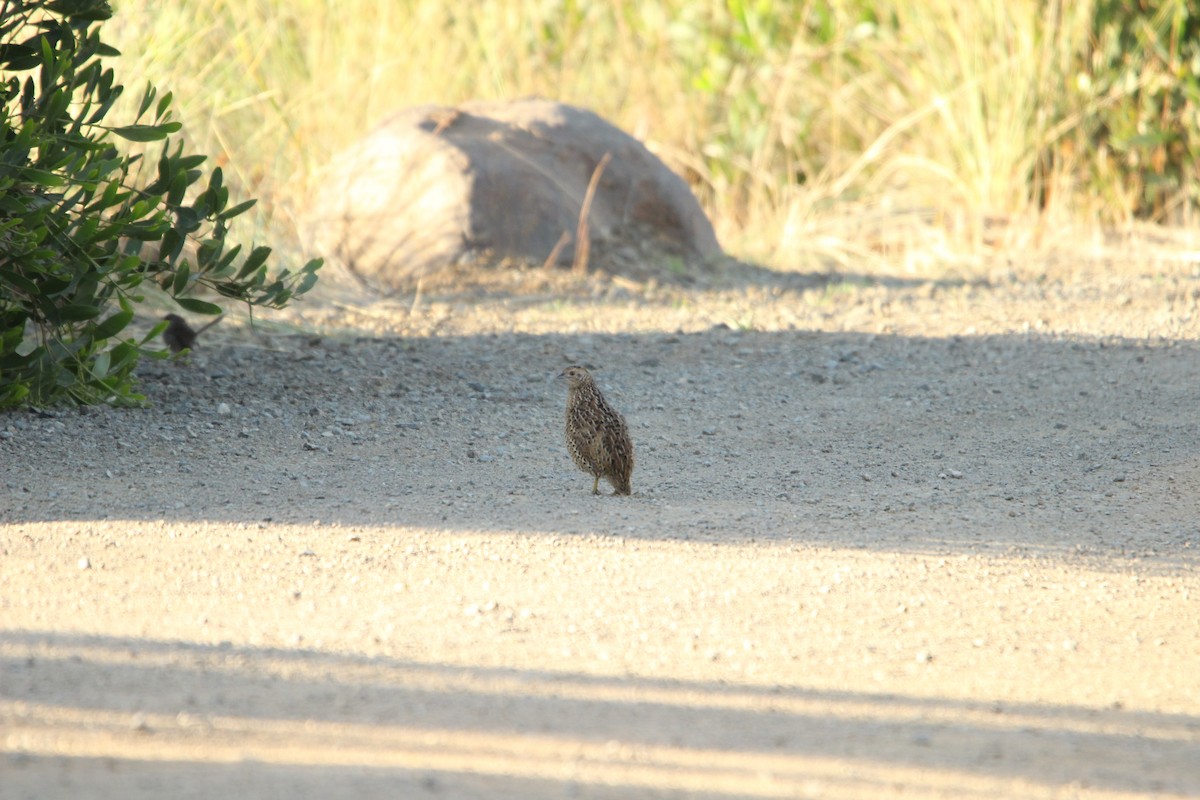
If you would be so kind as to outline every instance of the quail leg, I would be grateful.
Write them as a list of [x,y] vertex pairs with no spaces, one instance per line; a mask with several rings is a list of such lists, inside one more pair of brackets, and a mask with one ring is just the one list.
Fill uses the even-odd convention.
[[595,476],[594,484],[593,489],[593,495],[600,495],[600,490],[599,492],[598,485],[600,476]]

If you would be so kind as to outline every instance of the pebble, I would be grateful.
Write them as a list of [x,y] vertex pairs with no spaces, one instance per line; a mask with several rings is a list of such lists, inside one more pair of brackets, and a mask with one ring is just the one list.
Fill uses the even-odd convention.
[[90,560],[86,557],[81,557],[78,562],[78,568],[82,570],[86,570],[91,568],[91,564]]
[[229,404],[224,402],[222,402],[217,405],[216,411],[218,415],[231,415],[231,408]]

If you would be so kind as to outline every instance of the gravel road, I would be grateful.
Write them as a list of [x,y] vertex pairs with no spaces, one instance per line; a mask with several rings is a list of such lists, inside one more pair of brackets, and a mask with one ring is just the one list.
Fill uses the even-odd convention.
[[[9,798],[309,797],[582,798],[1194,797],[1200,794],[1200,519],[1197,514],[1200,271],[1188,261],[1011,266],[966,279],[741,272],[688,288],[654,281],[524,274],[510,283],[376,300],[330,289],[254,331],[232,320],[210,331],[190,360],[142,365],[147,410],[91,409],[0,415],[0,797]],[[563,389],[552,377],[570,363],[585,363],[629,422],[638,457],[633,497],[594,496],[562,446]]]

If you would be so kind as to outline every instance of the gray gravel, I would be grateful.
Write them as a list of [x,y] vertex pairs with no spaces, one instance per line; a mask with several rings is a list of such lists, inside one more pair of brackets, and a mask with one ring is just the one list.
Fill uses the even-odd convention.
[[[186,362],[143,365],[147,410],[86,409],[0,415],[0,729],[2,794],[14,797],[356,796],[361,797],[1184,797],[1200,791],[1200,654],[1195,396],[1200,374],[1188,280],[1133,272],[1093,284],[1013,280],[945,287],[904,281],[834,294],[819,280],[724,290],[629,290],[592,282],[567,302],[495,295],[295,312],[321,316],[327,335],[252,335],[226,324]],[[628,419],[638,458],[631,498],[594,497],[562,445],[563,390],[552,378],[571,361],[593,366],[606,396]]]

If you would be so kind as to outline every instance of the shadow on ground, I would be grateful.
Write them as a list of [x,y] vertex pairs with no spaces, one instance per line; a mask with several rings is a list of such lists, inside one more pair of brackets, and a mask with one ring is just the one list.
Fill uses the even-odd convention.
[[14,798],[52,776],[63,789],[93,790],[124,785],[130,796],[203,796],[256,781],[280,787],[279,796],[385,795],[407,785],[433,795],[551,797],[629,795],[648,796],[749,797],[812,792],[826,796],[867,796],[902,772],[909,790],[960,798],[1025,784],[1038,795],[1079,787],[1068,764],[1100,764],[1087,787],[1099,791],[1196,793],[1200,788],[1194,757],[1200,717],[1048,705],[987,705],[934,697],[742,687],[723,684],[501,669],[461,668],[302,650],[214,647],[151,639],[9,631],[0,634],[0,718],[9,733],[5,783]]
[[[502,335],[341,341],[281,336],[272,350],[250,346],[212,348],[186,364],[148,364],[142,377],[153,408],[10,415],[0,419],[11,435],[0,442],[0,522],[106,519],[401,526],[718,541],[795,541],[940,553],[987,548],[1020,553],[1082,553],[1195,565],[1200,535],[1194,516],[1179,513],[1199,476],[1200,429],[1189,414],[1200,379],[1200,353],[1192,343],[1105,341],[1020,335],[940,338],[717,329],[695,334]],[[632,499],[592,498],[589,478],[574,470],[561,443],[562,388],[552,378],[571,361],[592,364],[611,401],[629,418],[638,458]]]

